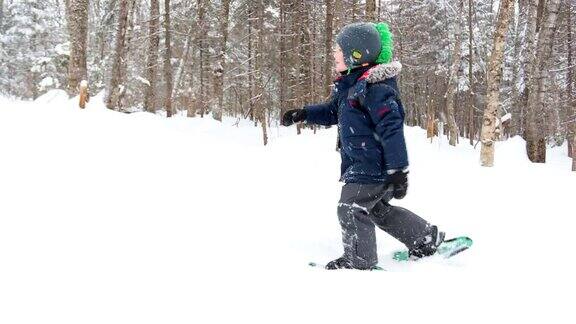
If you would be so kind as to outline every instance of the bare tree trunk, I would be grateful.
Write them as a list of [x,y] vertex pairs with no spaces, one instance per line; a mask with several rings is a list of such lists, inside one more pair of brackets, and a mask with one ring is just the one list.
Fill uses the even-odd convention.
[[257,126],[257,120],[254,113],[255,110],[254,105],[254,98],[255,94],[254,87],[254,65],[253,30],[254,30],[253,23],[253,17],[254,11],[252,6],[250,3],[248,10],[248,48],[248,104],[249,114],[250,120],[254,121],[254,125]]
[[[301,62],[302,40],[301,33],[302,35],[303,7],[302,0],[297,0],[293,2],[296,9],[294,16],[292,25],[293,29],[292,31],[294,35],[293,39],[294,41],[292,45],[294,56],[294,66],[295,74],[293,77],[293,104],[297,107],[302,107],[302,99],[303,93],[301,85]],[[299,136],[301,133],[301,125],[302,124],[298,123],[296,129]]]
[[[280,53],[281,57],[288,58],[287,47],[287,19],[286,6],[287,8],[286,0],[280,0],[279,3],[280,9],[279,38]],[[288,101],[286,87],[282,85],[288,84],[287,67],[286,69],[287,62],[286,64],[287,59],[283,59],[278,63],[280,64],[279,73],[280,86],[279,93],[279,98],[280,112],[279,117],[281,118],[284,113],[287,109]]]
[[568,155],[574,159],[576,158],[574,147],[576,144],[574,140],[576,133],[576,112],[575,106],[576,104],[573,92],[573,85],[574,79],[573,74],[574,64],[572,55],[573,41],[572,11],[571,4],[568,4],[567,9],[567,48],[568,52],[567,59],[567,66],[568,66],[566,78],[567,78],[567,83],[568,111],[566,115],[569,121],[569,122],[566,126],[567,131]]
[[[310,90],[309,102],[317,102],[322,100],[321,96],[318,93],[318,84],[323,84],[324,80],[318,80],[317,76],[320,74],[324,64],[316,62],[320,60],[318,60],[315,55],[309,55],[309,64],[311,68],[310,70],[311,72],[308,85]],[[315,54],[322,51],[317,49],[318,45],[317,36],[318,38],[317,28],[317,24],[318,20],[316,16],[316,10],[310,9],[311,16],[309,22],[310,28],[309,35],[310,52]],[[317,126],[313,125],[314,134]],[[319,88],[321,89],[323,93],[322,87]]]
[[113,21],[115,17],[114,14],[116,11],[116,6],[117,0],[111,0],[106,3],[106,8],[102,16],[96,33],[98,41],[98,59],[100,64],[104,64],[105,58],[105,51],[108,45],[107,40],[107,33],[111,28],[109,27],[113,25]]
[[200,105],[200,116],[203,117],[206,112],[206,109],[209,104],[209,99],[205,91],[207,84],[205,79],[206,75],[205,67],[208,54],[206,46],[206,36],[207,32],[206,17],[206,0],[197,0],[197,13],[198,17],[196,22],[197,28],[196,40],[199,56],[196,66],[198,71],[199,76],[198,85],[196,89],[195,101]]
[[150,9],[149,32],[148,37],[149,45],[148,43],[147,64],[146,71],[148,84],[146,85],[145,96],[145,100],[144,105],[147,112],[155,112],[157,103],[156,98],[156,85],[159,45],[159,32],[160,34],[159,19],[160,14],[159,7],[159,0],[151,0]]
[[333,60],[332,55],[333,30],[334,10],[334,0],[325,0],[326,11],[325,28],[325,53],[323,69],[324,83],[324,96],[327,97],[330,93],[330,86],[332,82],[332,64]]
[[514,122],[511,122],[514,134],[522,134],[524,127],[523,123],[524,107],[521,103],[522,99],[521,90],[521,86],[525,79],[525,73],[524,68],[525,64],[526,52],[524,41],[526,37],[525,33],[525,29],[528,24],[526,19],[527,15],[526,8],[526,1],[520,0],[518,3],[518,15],[515,15],[514,46],[513,60],[515,60],[512,71],[513,74],[511,87],[512,87],[510,100],[512,113],[515,114],[514,118]]
[[533,69],[532,67],[536,60],[535,54],[536,50],[536,40],[539,23],[537,19],[537,15],[539,4],[542,0],[526,0],[524,4],[527,8],[526,21],[526,30],[524,38],[524,54],[521,59],[520,65],[521,63],[524,74],[524,88],[518,99],[518,103],[520,107],[521,118],[520,122],[521,134],[527,140],[529,133],[528,124],[529,114],[530,114],[528,105],[529,87],[530,87]]
[[255,65],[257,78],[256,79],[256,83],[258,95],[256,99],[256,103],[257,115],[260,120],[263,138],[263,144],[267,146],[268,140],[268,134],[266,114],[267,109],[264,103],[264,94],[263,73],[264,63],[263,65],[264,55],[264,5],[263,0],[257,0],[257,8],[258,22],[257,29],[258,27],[257,40],[258,44],[256,48]]
[[3,31],[3,26],[4,10],[3,5],[4,7],[4,0],[0,0],[0,33],[4,32]]
[[[572,121],[572,150],[571,154],[572,158],[572,171],[576,171],[576,122]],[[572,110],[571,108],[572,114],[573,112],[572,118],[576,117],[576,100],[572,100]]]
[[218,99],[217,105],[213,109],[213,118],[219,121],[222,121],[223,100],[224,96],[223,88],[224,82],[224,75],[226,64],[226,59],[225,61],[228,36],[229,13],[230,9],[230,0],[223,0],[221,5],[220,18],[220,35],[219,50],[216,65],[214,68],[215,83],[214,84],[215,89],[214,90],[215,95]]
[[88,14],[88,0],[70,0],[69,4],[66,8],[69,35],[70,39],[70,58],[68,66],[68,85],[67,90],[69,95],[72,96],[78,94],[80,82],[83,80],[87,80],[87,48]]
[[459,9],[457,14],[455,33],[454,31],[455,41],[455,46],[452,55],[452,63],[450,69],[448,84],[446,95],[446,108],[449,136],[449,144],[454,147],[458,141],[458,136],[459,130],[455,118],[454,100],[458,85],[458,73],[461,61],[461,45],[462,41],[461,32],[461,17],[463,14],[464,0],[459,0]]
[[[572,142],[573,140],[572,151],[572,171],[576,171],[576,145],[573,144],[576,143],[576,129],[573,130],[575,135],[573,137]],[[573,104],[573,111],[576,111],[576,108]]]
[[180,58],[176,72],[173,79],[174,80],[173,85],[173,93],[177,93],[178,90],[182,82],[184,71],[188,61],[191,47],[192,38],[194,34],[195,27],[191,26],[187,33],[186,39],[183,47],[184,51]]
[[538,23],[537,24],[536,31],[538,32],[540,28],[541,24],[539,23],[542,22],[545,10],[545,5],[547,4],[547,0],[540,0],[538,2],[536,15]]
[[350,2],[349,6],[351,11],[352,21],[352,22],[356,22],[360,20],[360,10],[359,0],[350,0]]
[[129,2],[128,0],[120,0],[118,18],[118,28],[116,34],[115,49],[111,73],[112,73],[108,93],[106,105],[108,109],[119,110],[121,103],[119,99],[122,94],[125,90],[125,87],[121,83],[125,66],[126,48],[126,36],[128,24]]
[[499,89],[502,76],[502,68],[504,52],[505,38],[509,20],[513,12],[514,4],[514,0],[501,0],[499,13],[494,38],[493,46],[489,64],[489,69],[487,77],[487,106],[484,112],[483,123],[481,138],[482,143],[481,152],[481,165],[487,167],[493,166],[494,160],[494,146],[497,138],[496,129],[499,118],[498,114],[499,96]]
[[529,114],[527,131],[526,146],[527,153],[530,160],[535,163],[544,163],[546,159],[546,142],[539,116],[544,109],[544,96],[546,92],[546,80],[550,72],[546,70],[546,66],[550,59],[552,51],[552,38],[557,19],[560,0],[549,0],[547,4],[548,6],[547,15],[538,35],[538,43],[534,62],[531,66],[532,70],[530,84],[528,102],[528,110]]
[[376,21],[377,14],[376,5],[376,0],[366,0],[365,8],[365,12],[366,20],[372,22]]
[[[310,86],[310,81],[313,68],[310,64],[309,58],[311,57],[311,49],[309,24],[310,14],[308,6],[308,2],[304,0],[299,3],[300,12],[298,32],[299,42],[299,48],[297,52],[299,59],[299,77],[298,90],[299,94],[297,98],[298,107],[302,107],[306,103],[311,102],[312,89]],[[306,125],[300,122],[297,126],[298,131],[301,131]]]
[[[431,142],[434,136],[437,135],[437,127],[436,116],[435,101],[434,97],[431,98],[427,97],[425,101],[426,104],[421,106],[426,107],[426,120],[427,138],[430,138]],[[429,87],[431,87],[430,83],[429,76],[426,76],[425,88],[425,93],[429,93]]]
[[434,106],[431,102],[427,107],[426,114],[426,120],[427,138],[431,138],[430,139],[434,137],[436,133],[436,128],[435,111]]
[[312,9],[309,1],[302,1],[300,5],[301,6],[300,23],[300,27],[299,29],[301,37],[300,49],[298,53],[301,58],[300,70],[301,79],[300,81],[299,88],[302,94],[299,98],[300,101],[298,107],[302,107],[306,103],[312,102],[313,90],[311,83],[312,75],[314,71],[314,67],[310,60],[313,55],[311,43],[311,32],[310,28],[311,22],[311,15]]
[[164,106],[168,117],[172,117],[173,113],[172,104],[172,81],[172,72],[171,59],[172,55],[171,50],[171,36],[170,5],[170,0],[165,0],[164,5],[164,24],[165,42],[164,65],[164,75],[166,87],[165,102]]
[[343,3],[343,1],[335,0],[334,0],[333,5],[333,12],[335,13],[334,18],[333,29],[337,31],[338,31],[343,27],[345,23],[345,19],[341,13],[346,9]]
[[468,4],[469,6],[468,18],[469,46],[469,59],[468,70],[470,101],[468,113],[468,131],[469,141],[470,145],[473,145],[475,135],[474,118],[475,95],[474,88],[473,62],[473,37],[472,18],[473,0],[469,0]]

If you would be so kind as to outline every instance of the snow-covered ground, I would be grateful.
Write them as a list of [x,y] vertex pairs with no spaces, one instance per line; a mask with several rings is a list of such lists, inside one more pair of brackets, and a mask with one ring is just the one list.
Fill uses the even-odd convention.
[[339,193],[339,157],[335,149],[335,128],[296,136],[294,128],[272,128],[270,145],[262,147],[260,130],[247,122],[226,119],[223,126],[209,118],[166,118],[144,113],[128,115],[105,110],[96,96],[84,111],[55,91],[32,103],[0,99],[0,323],[100,323],[448,323],[575,323],[576,268],[573,264],[576,227],[575,197],[576,175],[571,170],[565,147],[549,149],[547,164],[534,165],[525,158],[523,141],[517,137],[497,145],[495,168],[480,168],[478,161],[479,151],[463,143],[454,149],[443,142],[428,143],[422,129],[406,128],[411,165],[409,194],[404,200],[392,202],[410,209],[443,228],[450,235],[469,235],[475,240],[472,249],[447,261],[436,258],[401,264],[391,260],[391,252],[401,246],[383,232],[378,234],[380,264],[388,272],[328,271],[307,267],[309,260],[324,263],[341,254],[340,231],[335,212]]

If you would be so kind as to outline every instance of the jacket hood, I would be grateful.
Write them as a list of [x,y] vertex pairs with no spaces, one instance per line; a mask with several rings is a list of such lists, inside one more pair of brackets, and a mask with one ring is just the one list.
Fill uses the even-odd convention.
[[360,78],[366,80],[367,83],[375,83],[379,82],[395,77],[400,74],[402,68],[402,64],[398,61],[394,61],[389,63],[383,64],[379,64],[371,68],[365,72]]

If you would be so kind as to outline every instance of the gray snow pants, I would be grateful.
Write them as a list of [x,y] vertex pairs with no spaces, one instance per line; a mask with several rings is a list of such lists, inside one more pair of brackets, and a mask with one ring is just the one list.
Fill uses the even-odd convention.
[[338,207],[338,216],[342,231],[342,236],[344,248],[344,257],[351,262],[356,268],[370,268],[378,263],[375,230],[375,225],[410,248],[414,248],[415,243],[430,233],[431,225],[420,217],[406,209],[388,204],[392,197],[392,191],[383,184],[366,184],[348,183],[343,186]]

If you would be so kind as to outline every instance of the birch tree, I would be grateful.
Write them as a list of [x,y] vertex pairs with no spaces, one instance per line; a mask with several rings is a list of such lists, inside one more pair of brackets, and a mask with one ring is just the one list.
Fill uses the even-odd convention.
[[536,163],[544,163],[546,159],[546,139],[542,129],[541,113],[546,109],[545,104],[546,80],[550,73],[546,70],[552,53],[552,40],[557,19],[560,4],[561,0],[548,0],[547,5],[547,14],[538,35],[536,54],[533,58],[534,61],[531,65],[531,75],[528,100],[528,125],[526,137],[526,148],[529,160]]
[[498,18],[495,31],[492,51],[489,64],[489,68],[487,82],[487,104],[484,113],[481,137],[482,144],[481,149],[481,165],[487,167],[493,166],[494,160],[494,146],[497,138],[496,129],[499,118],[498,114],[499,96],[499,89],[502,76],[502,68],[504,53],[505,38],[509,20],[513,12],[514,4],[514,0],[501,0]]

